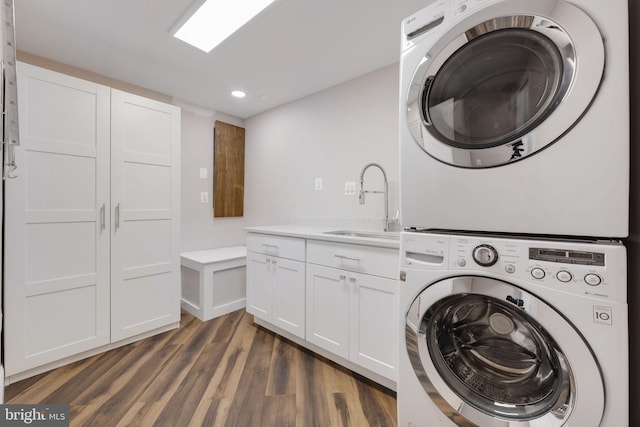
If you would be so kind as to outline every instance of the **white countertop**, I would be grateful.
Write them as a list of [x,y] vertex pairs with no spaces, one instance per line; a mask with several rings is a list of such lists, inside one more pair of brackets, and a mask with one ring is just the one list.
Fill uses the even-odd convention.
[[[395,232],[386,232],[385,234],[398,236],[398,239],[383,238],[326,234],[326,232],[341,230],[346,230],[338,226],[331,227],[327,226],[297,225],[275,225],[271,226],[257,226],[244,228],[247,232],[294,237],[309,239],[329,241],[390,248],[399,249],[399,233]],[[382,233],[381,231],[346,229],[351,232],[374,233]]]

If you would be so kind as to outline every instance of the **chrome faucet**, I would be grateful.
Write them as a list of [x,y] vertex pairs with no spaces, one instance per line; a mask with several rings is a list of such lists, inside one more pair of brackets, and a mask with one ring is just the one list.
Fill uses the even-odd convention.
[[[360,174],[360,181],[359,204],[365,204],[365,193],[380,194],[384,194],[385,223],[384,227],[384,231],[389,231],[389,227],[390,223],[389,214],[388,189],[388,181],[386,173],[382,166],[376,163],[368,163],[362,170]],[[370,167],[375,167],[379,168],[382,173],[384,180],[384,191],[376,190],[364,190],[364,175],[366,170]]]

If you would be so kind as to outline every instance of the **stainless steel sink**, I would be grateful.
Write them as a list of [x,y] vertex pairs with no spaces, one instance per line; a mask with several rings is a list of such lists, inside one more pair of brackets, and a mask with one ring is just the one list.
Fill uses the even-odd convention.
[[344,230],[336,230],[334,231],[329,231],[322,233],[332,235],[352,237],[367,238],[382,239],[395,240],[399,240],[400,236],[399,232],[386,232],[382,231],[378,232],[374,231],[366,231]]

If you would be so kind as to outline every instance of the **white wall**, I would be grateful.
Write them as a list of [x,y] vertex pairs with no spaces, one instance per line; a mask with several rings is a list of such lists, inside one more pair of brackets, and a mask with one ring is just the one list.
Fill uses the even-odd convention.
[[[213,157],[214,123],[217,120],[243,127],[245,123],[240,119],[219,113],[215,113],[199,109],[177,102],[182,107],[181,174],[181,251],[187,251],[228,246],[243,245],[245,238],[245,221],[244,217],[232,218],[213,218]],[[200,202],[200,192],[207,192],[209,200],[206,204]],[[200,179],[200,168],[207,168],[207,179]]]
[[[382,227],[383,199],[381,195],[368,195],[366,205],[359,205],[357,196],[344,196],[345,181],[355,181],[359,191],[359,176],[362,168],[369,162],[379,162],[386,170],[390,183],[390,212],[393,217],[398,207],[398,65],[395,64],[305,98],[246,119],[245,198],[245,212],[247,225],[284,224],[309,219],[325,222],[338,218],[355,220],[377,218],[367,224]],[[370,189],[383,189],[380,170],[371,168],[365,174],[365,188]],[[322,178],[323,190],[315,191],[314,185],[316,177]]]
[[[359,191],[359,176],[362,168],[369,162],[379,162],[386,170],[390,184],[390,212],[393,217],[398,207],[398,68],[396,64],[291,103],[254,116],[244,121],[218,113],[212,114],[183,106],[182,123],[182,251],[245,244],[245,226],[285,224],[300,221],[343,224],[348,220],[369,228],[382,228],[383,196],[367,194],[367,204],[359,205],[357,196],[344,196],[344,181],[355,181]],[[245,216],[240,218],[212,218],[213,164],[213,122],[219,120],[245,127]],[[365,174],[365,188],[378,190],[384,188],[380,171],[372,167]],[[323,190],[315,191],[314,185],[316,176],[323,179]],[[200,203],[200,192],[209,192],[209,203]],[[208,168],[208,179],[199,178],[200,167]]]

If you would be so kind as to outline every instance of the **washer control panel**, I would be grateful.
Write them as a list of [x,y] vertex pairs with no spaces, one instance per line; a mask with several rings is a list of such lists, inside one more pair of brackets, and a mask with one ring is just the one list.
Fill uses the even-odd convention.
[[450,240],[456,257],[454,263],[457,268],[466,269],[477,269],[505,273],[516,277],[527,278],[549,284],[583,285],[592,293],[596,287],[606,288],[605,273],[606,269],[604,252],[596,250],[578,250],[570,245],[564,248],[557,248],[558,242],[549,242],[548,246],[525,244],[525,241],[490,240],[457,237]]
[[477,235],[469,233],[448,234],[437,232],[401,232],[401,265],[403,269],[426,270],[446,270],[452,275],[464,274],[477,275],[483,274],[509,281],[549,287],[577,295],[609,300],[626,301],[627,297],[626,249],[619,241],[569,241],[557,239],[536,240],[487,235]]
[[556,239],[534,240],[485,235],[432,233],[428,232],[403,232],[401,243],[404,267],[413,269],[448,270],[453,274],[486,274],[506,280],[518,281],[556,289],[582,296],[622,301],[626,300],[626,250],[620,242],[610,241],[568,241]]

